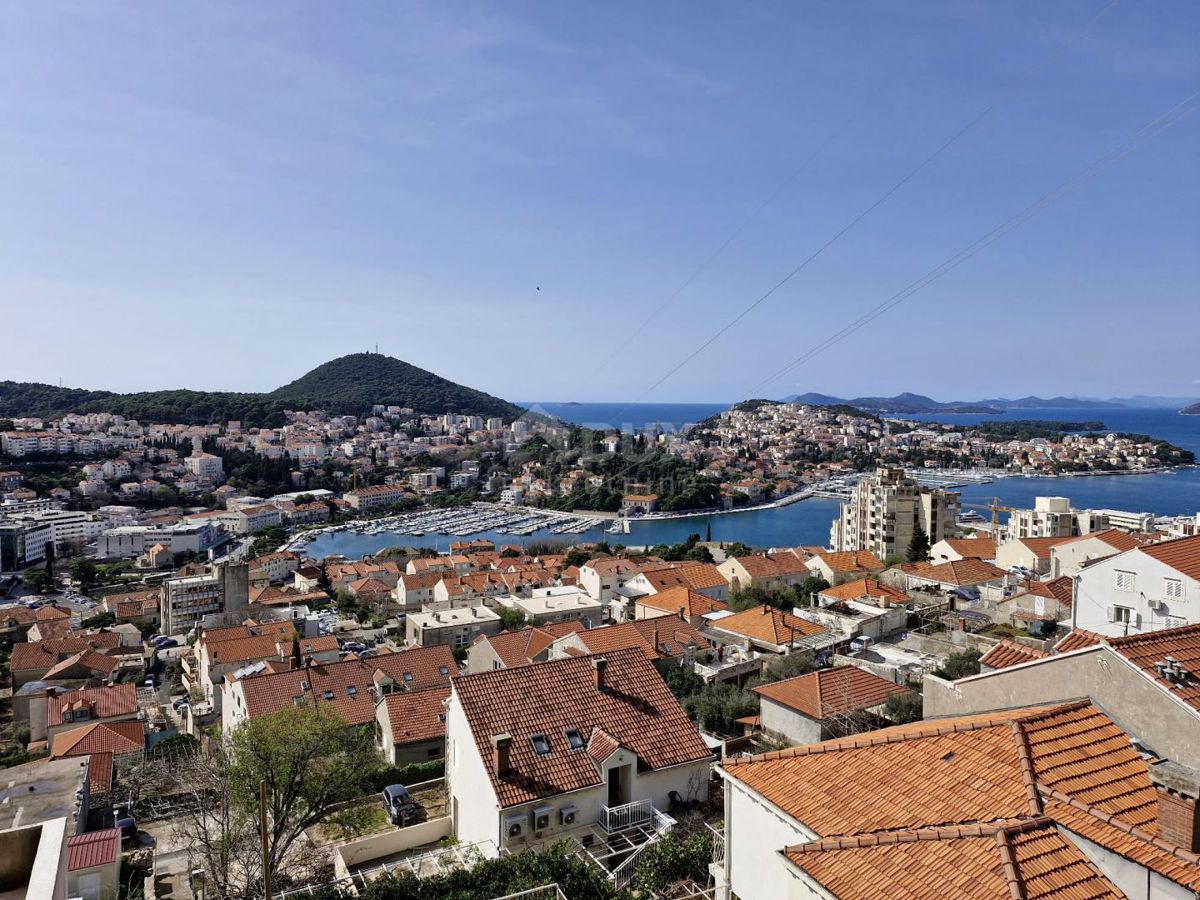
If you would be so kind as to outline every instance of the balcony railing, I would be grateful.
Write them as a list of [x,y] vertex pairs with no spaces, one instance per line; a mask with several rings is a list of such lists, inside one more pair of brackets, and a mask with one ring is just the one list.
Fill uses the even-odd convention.
[[598,824],[606,831],[611,833],[620,831],[640,825],[648,825],[651,821],[655,812],[652,801],[648,798],[618,806],[612,807],[601,805],[598,817]]
[[714,867],[724,868],[726,857],[726,844],[723,824],[716,826],[706,823],[705,826],[710,833],[712,842],[712,857],[711,861]]
[[494,898],[494,900],[568,900],[557,883],[551,883],[543,886],[512,894],[508,894],[501,897]]

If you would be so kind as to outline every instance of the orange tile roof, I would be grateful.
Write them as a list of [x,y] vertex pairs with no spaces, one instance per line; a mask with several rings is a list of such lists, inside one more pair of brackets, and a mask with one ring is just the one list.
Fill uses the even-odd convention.
[[129,721],[97,722],[60,732],[52,737],[50,758],[74,757],[98,753],[109,753],[115,756],[142,751],[145,746],[145,735],[142,721],[137,720]]
[[820,591],[821,596],[828,597],[838,601],[848,601],[866,598],[889,601],[899,603],[907,603],[907,595],[884,584],[873,578],[859,578]]
[[640,647],[650,660],[664,657],[681,658],[689,645],[698,650],[709,649],[710,643],[691,623],[671,617],[661,617],[599,627],[578,633],[578,638],[590,653],[607,653],[617,649]]
[[0,626],[8,627],[33,625],[35,623],[70,619],[70,611],[52,606],[45,606],[34,609],[30,609],[26,607],[16,607],[0,611]]
[[727,586],[728,583],[717,567],[710,563],[671,563],[666,567],[643,570],[642,574],[658,592],[674,587],[680,586],[699,591],[710,588]]
[[1001,579],[1007,574],[991,563],[977,559],[962,559],[934,565],[913,574],[922,579],[963,586],[970,586]]
[[764,606],[746,610],[720,619],[712,624],[712,628],[774,646],[784,646],[799,638],[828,634],[827,630],[814,623],[772,607]]
[[99,794],[108,792],[112,786],[114,771],[113,754],[109,752],[97,752],[89,755],[88,768],[89,786],[92,794]]
[[[605,690],[596,688],[593,655],[457,677],[453,680],[453,701],[461,704],[502,808],[544,797],[603,784],[591,749],[570,750],[564,731],[573,728],[593,746],[623,746],[638,756],[639,770],[651,770],[712,758],[688,717],[641,649],[622,649],[606,654]],[[494,767],[492,737],[506,733],[513,738],[510,754],[512,772],[499,776]],[[541,734],[549,740],[551,751],[540,757],[532,748],[531,737]],[[602,739],[595,734],[602,729],[609,737]]]
[[80,666],[93,672],[105,675],[111,674],[118,667],[118,660],[114,657],[99,653],[94,650],[87,648],[55,664],[42,675],[43,679],[50,680],[64,674],[76,666]]
[[1158,535],[1125,532],[1118,529],[1107,529],[1102,531],[1094,532],[1070,538],[1062,543],[1073,543],[1090,539],[1097,539],[1110,546],[1117,552],[1124,552],[1152,541],[1158,539]]
[[975,538],[949,538],[945,540],[946,544],[960,556],[964,558],[972,558],[986,560],[994,560],[996,553],[996,543],[994,539],[985,537],[977,537]]
[[245,696],[247,713],[253,717],[275,712],[300,698],[311,704],[329,703],[348,724],[362,724],[373,720],[375,712],[373,691],[374,675],[378,671],[391,678],[398,689],[421,690],[446,684],[457,669],[450,647],[443,645],[407,649],[364,659],[349,659],[334,663],[314,663],[308,667],[245,677],[238,681]]
[[[1115,652],[1140,669],[1166,691],[1195,709],[1200,710],[1200,623],[1138,635],[1103,639],[1105,643]],[[1167,656],[1173,657],[1187,674],[1179,681],[1171,681],[1160,676],[1155,665],[1164,661]]]
[[1042,817],[1031,820],[1008,820],[987,824],[946,826],[874,833],[814,841],[783,850],[788,860],[838,897],[852,897],[858,900],[890,900],[935,897],[944,900],[1009,900],[1016,895],[1026,900],[1120,900],[1125,897],[1078,847],[1059,833],[1052,819]]
[[760,696],[799,712],[810,718],[819,720],[848,712],[868,709],[884,704],[891,695],[908,693],[908,689],[855,666],[842,666],[810,673],[757,687],[752,690]]
[[773,554],[765,553],[736,557],[736,562],[740,564],[753,579],[779,577],[802,574],[807,575],[809,571],[802,561],[794,553],[787,553]]
[[635,603],[639,606],[660,610],[674,614],[679,613],[688,619],[728,609],[727,604],[684,586],[677,586],[659,592],[655,594],[638,597]]
[[1141,547],[1140,551],[1194,579],[1200,580],[1200,535],[1152,544]]
[[35,642],[17,643],[13,645],[10,656],[10,668],[13,673],[34,670],[47,670],[63,659],[88,648],[103,650],[115,649],[119,644],[119,636],[111,632],[103,632],[83,635],[76,635]]
[[847,574],[862,571],[882,571],[885,567],[876,555],[869,551],[823,551],[813,554],[813,558],[822,560],[835,574]]
[[77,709],[80,704],[86,705],[90,717],[98,719],[136,714],[138,707],[135,686],[132,682],[91,688],[86,688],[59,693],[49,698],[47,705],[47,726],[54,727],[63,724],[63,712],[68,708]]
[[251,618],[241,624],[209,629],[205,630],[200,637],[200,643],[208,645],[260,635],[269,635],[277,637],[290,636],[295,630],[291,622],[278,622],[258,623]]
[[386,711],[390,725],[393,745],[402,745],[444,738],[446,733],[444,701],[450,696],[449,684],[421,691],[392,693],[385,697]]
[[1037,648],[1009,640],[1003,640],[986,652],[979,660],[981,666],[997,669],[1005,668],[1022,663],[1046,657],[1048,653]]
[[[1012,710],[941,720],[929,720],[748,758],[725,760],[725,771],[824,838],[952,825],[985,825],[1002,820],[1035,820],[1047,815],[1066,828],[1185,884],[1200,885],[1200,856],[1158,838],[1156,792],[1149,778],[1150,762],[1131,745],[1128,735],[1088,700],[1048,707]],[[1081,816],[1069,815],[1064,806],[1076,810]],[[1181,879],[1180,862],[1189,864]]]
[[1016,539],[1039,559],[1050,559],[1051,551],[1054,547],[1075,539],[1070,536],[1054,536],[1050,537],[1028,537]]
[[1101,643],[1106,637],[1098,633],[1078,628],[1075,628],[1062,639],[1053,649],[1056,654],[1068,652]]
[[543,653],[557,638],[583,629],[582,623],[572,622],[557,623],[536,627],[529,627],[512,632],[504,632],[491,636],[481,636],[477,641],[487,641],[507,668],[530,664],[538,654]]
[[1068,576],[1060,576],[1049,581],[1025,581],[1020,586],[1021,593],[1014,594],[1009,600],[1026,595],[1040,596],[1049,599],[1053,599],[1067,606],[1071,606],[1073,595],[1073,580]]

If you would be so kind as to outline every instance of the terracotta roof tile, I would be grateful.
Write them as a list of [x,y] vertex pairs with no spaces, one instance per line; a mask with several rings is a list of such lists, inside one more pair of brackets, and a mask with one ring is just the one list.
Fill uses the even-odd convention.
[[674,614],[682,612],[685,617],[691,618],[727,609],[727,604],[685,586],[669,588],[652,595],[637,597],[636,605],[660,610]]
[[914,573],[917,577],[942,583],[963,586],[969,586],[1002,579],[1006,573],[991,563],[977,559],[963,559],[938,564]]
[[309,667],[245,677],[239,681],[246,700],[246,708],[251,717],[273,713],[300,698],[311,704],[329,703],[348,724],[362,724],[373,720],[375,715],[374,696],[371,689],[376,671],[381,672],[394,681],[397,688],[418,691],[446,684],[457,669],[450,647],[443,645],[407,649],[394,653],[325,664],[315,662]]
[[993,669],[1000,669],[1046,657],[1048,653],[1037,648],[1009,640],[1003,640],[987,651],[979,660],[981,666]]
[[828,634],[827,630],[814,623],[766,605],[746,610],[720,619],[711,626],[715,629],[774,646],[784,646],[802,638]]
[[1200,535],[1143,546],[1140,551],[1194,579],[1200,580]]
[[977,537],[975,538],[952,538],[946,539],[946,544],[963,558],[972,558],[984,560],[994,560],[996,555],[996,542],[991,538]]
[[[622,649],[606,655],[605,689],[596,689],[593,655],[457,677],[453,681],[453,702],[461,704],[502,808],[602,783],[594,758],[583,748],[571,750],[564,732],[575,728],[585,740],[592,740],[595,729],[602,728],[612,741],[637,754],[640,769],[656,769],[710,758],[710,753],[671,691],[640,649]],[[506,733],[513,738],[510,754],[512,771],[500,777],[494,769],[492,737]],[[539,756],[530,744],[533,735],[544,735],[550,743],[550,752]]]
[[64,719],[63,714],[66,709],[76,710],[81,704],[86,706],[90,718],[101,719],[136,714],[138,710],[135,686],[132,682],[63,692],[50,697],[47,704],[47,726],[54,727],[63,724]]
[[[1200,710],[1200,624],[1151,632],[1146,634],[1103,639],[1113,651],[1128,660],[1153,679],[1164,690],[1196,709]],[[1175,659],[1184,673],[1176,680],[1169,680],[1159,675],[1155,665],[1162,662],[1169,656]]]
[[813,558],[820,559],[836,574],[848,574],[862,571],[873,572],[882,571],[885,567],[882,561],[874,554],[869,551],[822,551],[814,554]]
[[1105,636],[1095,632],[1088,631],[1083,629],[1075,628],[1069,633],[1053,648],[1055,653],[1063,653],[1098,644],[1105,640]]
[[643,570],[642,574],[659,593],[673,587],[684,587],[699,591],[719,587],[726,587],[728,583],[717,567],[710,563],[670,563],[665,567]]
[[959,825],[873,833],[844,838],[820,840],[785,849],[785,857],[836,896],[861,900],[887,900],[925,898],[943,900],[1008,900],[1015,895],[1027,900],[1117,900],[1126,896],[1069,840],[1061,835],[1049,817],[975,825]]
[[873,578],[860,578],[831,587],[821,591],[821,596],[827,597],[840,601],[859,600],[865,598],[878,601],[882,601],[886,604],[907,602],[907,595],[884,584]]
[[558,638],[583,629],[582,622],[565,622],[536,627],[529,627],[513,632],[505,632],[492,636],[482,636],[479,640],[488,642],[506,667],[514,667],[530,664],[537,655],[543,652]]
[[61,732],[52,737],[50,758],[74,757],[98,753],[110,753],[116,756],[143,751],[145,746],[145,735],[142,721],[128,721],[98,722]]
[[401,745],[432,740],[445,737],[446,731],[444,701],[449,697],[450,689],[448,685],[419,691],[391,693],[384,700],[391,730],[393,744]]
[[891,695],[907,693],[908,689],[855,666],[842,666],[835,668],[822,670],[753,688],[758,695],[818,720],[852,711],[869,709],[884,704]]
[[689,644],[698,650],[709,649],[710,643],[691,623],[671,617],[660,617],[640,620],[600,627],[578,632],[577,640],[581,641],[589,653],[608,653],[616,649],[639,648],[651,659],[663,657],[682,658]]

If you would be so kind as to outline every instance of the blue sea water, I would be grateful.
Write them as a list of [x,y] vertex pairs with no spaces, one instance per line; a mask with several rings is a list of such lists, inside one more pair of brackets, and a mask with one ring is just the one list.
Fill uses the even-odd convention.
[[[1149,475],[1038,478],[1012,477],[959,489],[963,505],[986,504],[997,498],[1002,505],[1032,506],[1034,496],[1067,496],[1076,507],[1152,512],[1157,515],[1193,515],[1200,511],[1200,466]],[[710,527],[713,541],[742,541],[753,546],[794,546],[802,544],[827,544],[831,521],[839,508],[836,500],[814,498],[779,508],[668,520],[634,521],[630,535],[608,536],[599,529],[569,538],[579,542],[603,539],[633,545],[677,542],[696,532],[703,537]],[[971,415],[932,415],[911,417],[969,426],[985,419],[1020,420],[1102,421],[1108,431],[1145,433],[1200,453],[1200,416],[1182,416],[1174,409],[1121,409],[1089,411],[1044,409],[1040,410],[1010,410],[999,416]],[[725,404],[542,403],[539,409],[580,425],[619,427],[634,431],[650,423],[662,423],[665,430],[680,429],[725,408]],[[354,558],[395,545],[428,546],[446,550],[454,536],[361,535],[345,532],[321,536],[307,548],[314,557],[338,553]],[[525,538],[490,533],[481,535],[501,543],[525,543],[556,539],[555,535],[540,532]]]

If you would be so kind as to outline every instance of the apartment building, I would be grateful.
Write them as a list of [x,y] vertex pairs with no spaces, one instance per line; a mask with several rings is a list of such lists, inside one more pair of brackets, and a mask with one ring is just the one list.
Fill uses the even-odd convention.
[[446,645],[457,650],[469,648],[478,638],[499,634],[503,627],[498,614],[483,606],[471,606],[408,614],[405,621],[406,639],[409,644],[420,646]]
[[1107,517],[1101,511],[1081,510],[1072,507],[1068,497],[1036,497],[1034,509],[1022,509],[1011,512],[1006,527],[1006,540],[1045,537],[1071,537],[1105,529],[1109,525]]
[[357,489],[346,493],[343,498],[351,508],[361,512],[379,508],[385,508],[399,502],[406,494],[405,487],[398,485],[376,485]]
[[1200,623],[1200,535],[1141,546],[1096,561],[1086,566],[1076,575],[1072,615],[1073,627],[1109,636],[1143,634],[1167,628]]
[[203,452],[196,452],[184,459],[184,464],[188,472],[197,477],[211,481],[218,481],[224,478],[223,461],[219,456]]
[[212,573],[171,578],[163,582],[161,609],[163,632],[170,635],[185,634],[193,629],[206,616],[224,612],[235,613],[249,606],[249,580],[247,563],[223,565]]
[[839,515],[831,526],[830,547],[836,551],[868,550],[883,560],[892,554],[905,553],[918,526],[923,529],[932,545],[956,534],[956,520],[959,510],[958,493],[923,487],[899,468],[884,468],[858,482],[848,502],[842,504]]

